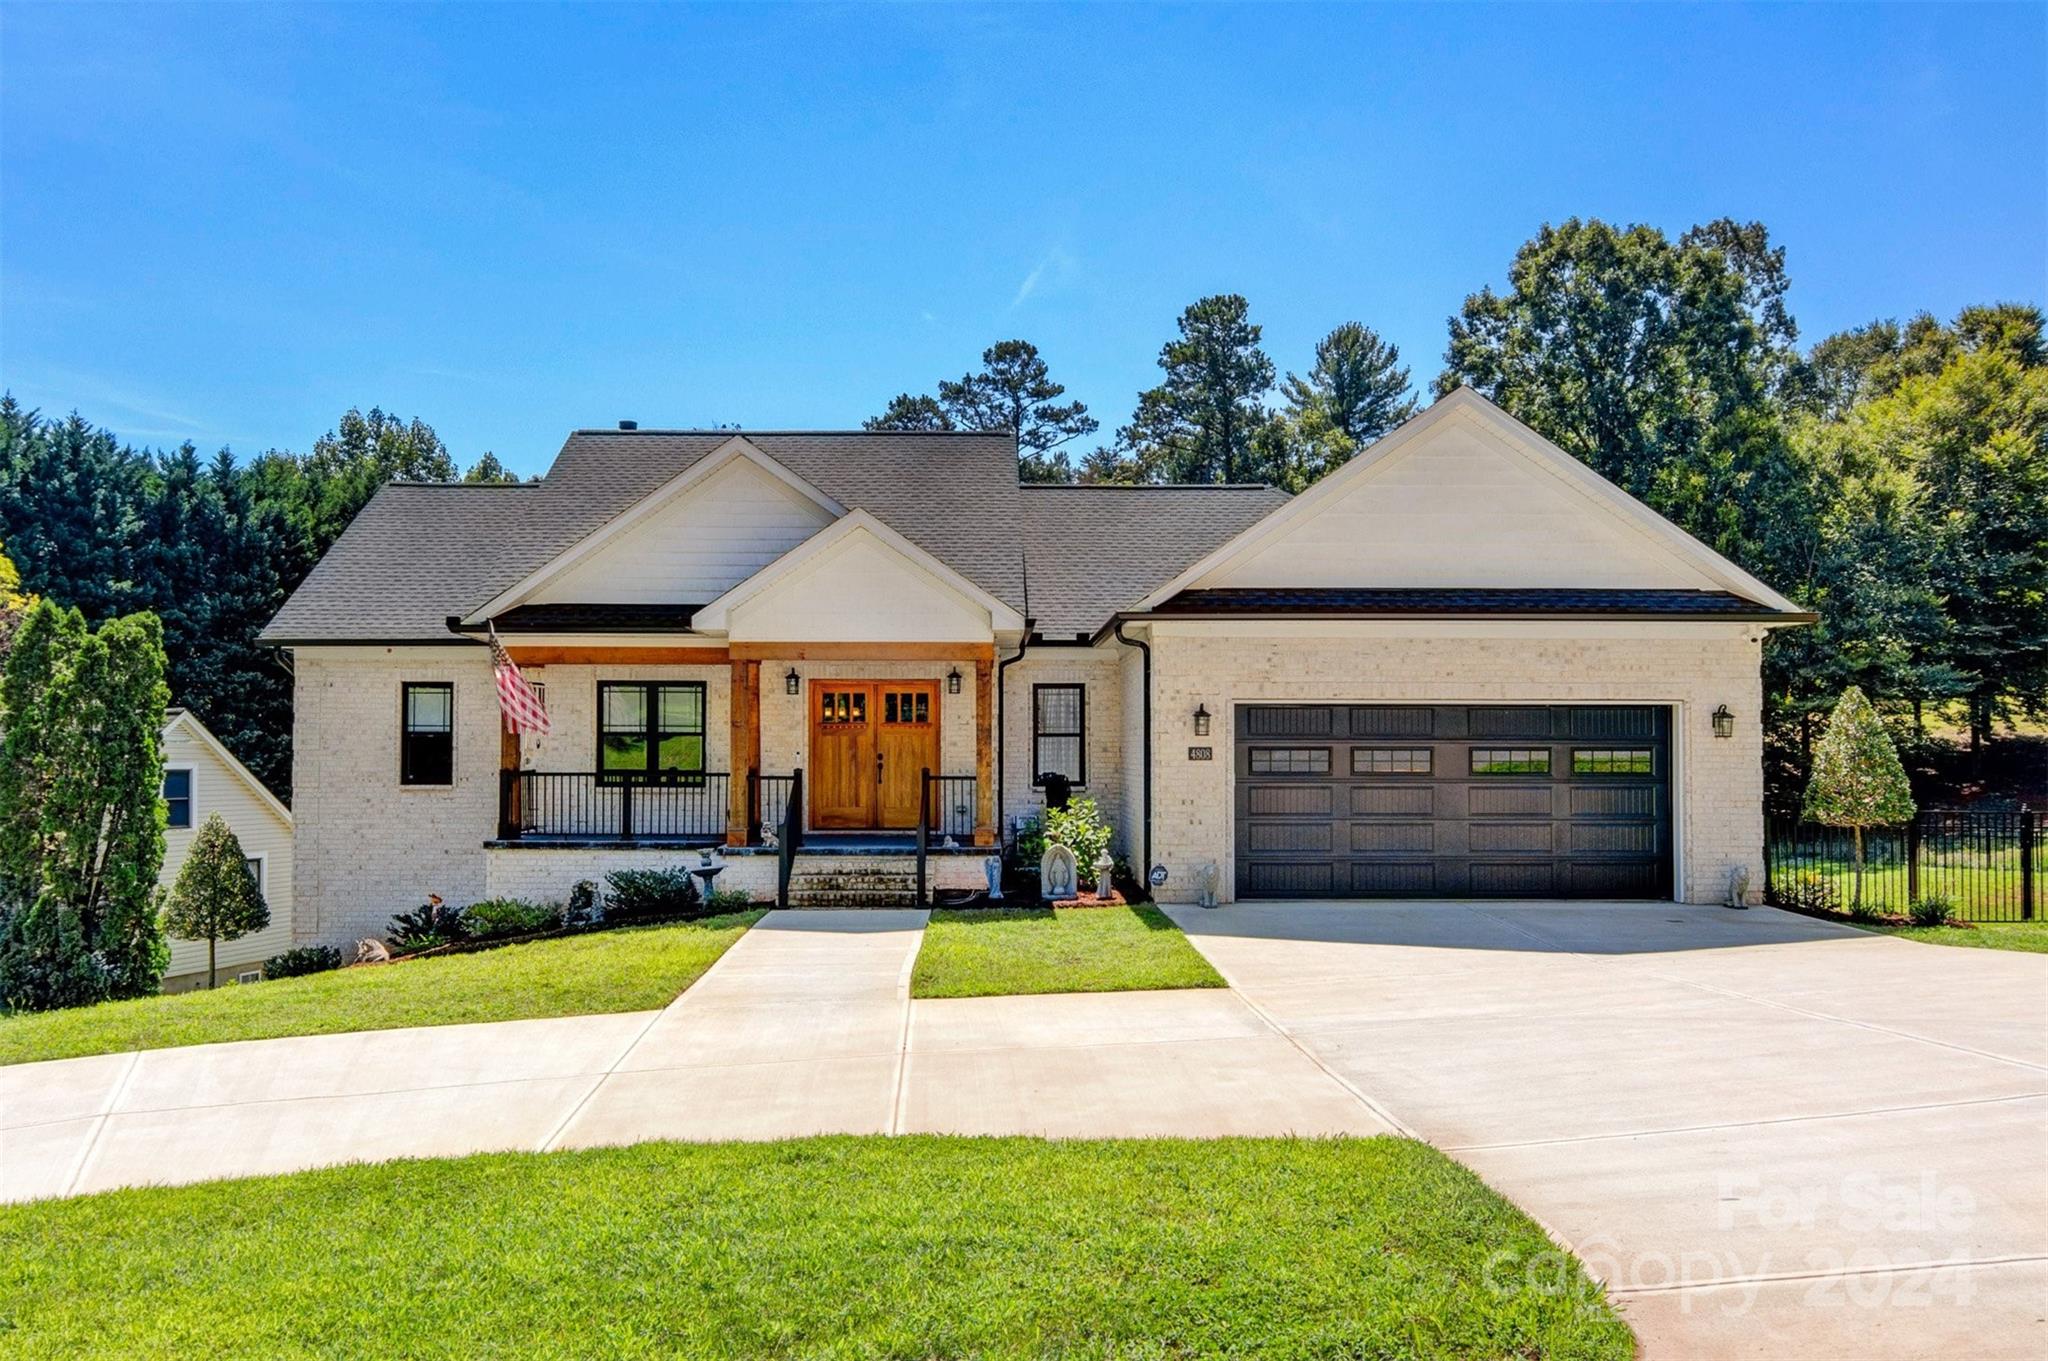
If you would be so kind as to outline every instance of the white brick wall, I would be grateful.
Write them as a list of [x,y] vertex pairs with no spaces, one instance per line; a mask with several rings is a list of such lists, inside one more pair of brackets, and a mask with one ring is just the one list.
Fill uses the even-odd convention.
[[[430,891],[457,905],[487,896],[484,841],[496,833],[501,724],[488,653],[482,646],[302,648],[295,651],[294,795],[295,849],[294,938],[297,943],[335,943],[381,934],[393,912],[417,906]],[[452,681],[455,701],[454,784],[442,788],[399,785],[400,686],[407,681]]]
[[1115,847],[1124,854],[1136,825],[1125,798],[1123,697],[1118,654],[1123,648],[1038,647],[1030,650],[1005,672],[1003,804],[1007,840],[1017,818],[1035,815],[1043,806],[1042,792],[1034,787],[1033,685],[1079,683],[1085,687],[1085,729],[1087,752],[1087,784],[1075,792],[1093,798],[1116,833]]
[[[1386,625],[1174,624],[1154,631],[1154,859],[1170,869],[1167,898],[1194,881],[1195,866],[1213,860],[1219,867],[1219,896],[1231,895],[1234,833],[1231,747],[1235,705],[1260,702],[1371,700],[1454,703],[1505,700],[1627,702],[1674,705],[1675,829],[1679,897],[1686,901],[1719,902],[1732,867],[1748,866],[1754,887],[1762,884],[1760,648],[1756,632],[1744,626],[1602,623],[1575,625],[1438,624],[1427,629]],[[1738,717],[1734,738],[1713,738],[1708,715],[1724,702]],[[1191,715],[1202,704],[1215,716],[1209,739],[1195,739]],[[1213,761],[1191,761],[1186,750],[1197,744],[1215,748]]]

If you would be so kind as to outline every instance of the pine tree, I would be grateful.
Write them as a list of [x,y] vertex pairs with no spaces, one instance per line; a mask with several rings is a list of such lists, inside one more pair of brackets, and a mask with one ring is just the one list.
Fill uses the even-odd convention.
[[202,822],[166,902],[163,923],[168,933],[184,939],[208,941],[208,987],[217,985],[217,942],[234,940],[269,925],[269,910],[235,833],[217,812]]
[[1815,754],[1812,774],[1805,793],[1803,815],[1810,822],[1853,829],[1855,853],[1852,906],[1861,906],[1864,863],[1864,829],[1909,822],[1917,812],[1908,781],[1888,732],[1860,688],[1849,686],[1836,705]]
[[1117,444],[1130,450],[1146,480],[1193,483],[1275,481],[1278,473],[1261,454],[1258,437],[1271,420],[1264,398],[1274,382],[1276,368],[1260,347],[1261,328],[1248,320],[1248,303],[1241,295],[1203,297],[1183,311],[1177,323],[1179,335],[1162,347],[1158,362],[1165,375],[1159,386],[1141,393],[1132,422],[1118,431]]

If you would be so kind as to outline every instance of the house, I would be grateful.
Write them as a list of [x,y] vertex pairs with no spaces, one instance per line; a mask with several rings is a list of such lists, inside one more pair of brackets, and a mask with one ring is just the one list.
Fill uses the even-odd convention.
[[[175,882],[200,826],[210,814],[219,813],[233,830],[270,909],[270,925],[234,940],[217,943],[216,965],[220,979],[255,980],[265,959],[292,947],[294,922],[292,813],[187,709],[168,709],[162,735],[167,842],[158,885],[167,892]],[[207,986],[207,942],[173,939],[162,991],[171,992]]]
[[[681,847],[720,846],[726,885],[771,898],[779,887],[772,835],[795,798],[796,880],[817,895],[903,881],[921,808],[930,810],[932,884],[980,885],[983,857],[1042,805],[1041,775],[1064,774],[1113,820],[1123,857],[1164,872],[1161,898],[1349,896],[1723,898],[1737,870],[1762,883],[1760,646],[1767,630],[1811,618],[1472,392],[1454,392],[1295,499],[1264,487],[1019,486],[1012,440],[984,434],[577,430],[540,482],[508,486],[390,485],[376,496],[265,630],[296,668],[297,936],[303,943],[365,935],[430,891],[456,903],[498,894],[553,898],[623,865],[674,863]],[[552,733],[514,738],[500,722],[488,641],[493,630],[546,699]]]

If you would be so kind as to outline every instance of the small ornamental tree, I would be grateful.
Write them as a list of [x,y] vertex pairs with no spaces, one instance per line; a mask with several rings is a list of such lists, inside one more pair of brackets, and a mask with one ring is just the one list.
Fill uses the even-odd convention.
[[169,934],[186,939],[205,939],[208,944],[208,987],[215,987],[217,941],[234,940],[269,925],[269,910],[236,835],[219,813],[209,815],[198,831],[165,905],[164,926]]
[[1817,747],[1802,809],[1806,821],[1853,829],[1855,852],[1851,907],[1860,907],[1864,864],[1864,828],[1908,823],[1918,811],[1892,740],[1861,688],[1852,685],[1842,693]]

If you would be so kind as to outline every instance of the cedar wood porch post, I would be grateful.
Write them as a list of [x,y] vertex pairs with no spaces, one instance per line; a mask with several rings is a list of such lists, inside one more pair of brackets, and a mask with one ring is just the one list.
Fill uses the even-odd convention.
[[975,660],[976,710],[976,823],[973,833],[973,845],[986,847],[996,845],[996,818],[997,794],[994,778],[994,666],[992,656],[977,656]]
[[751,845],[755,838],[755,781],[760,769],[760,732],[759,661],[735,659],[730,660],[729,712],[730,719],[729,810],[726,844],[734,847]]

